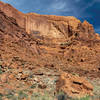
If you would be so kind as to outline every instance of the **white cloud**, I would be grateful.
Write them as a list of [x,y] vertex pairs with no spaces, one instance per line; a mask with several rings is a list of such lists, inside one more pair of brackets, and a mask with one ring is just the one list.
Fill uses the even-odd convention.
[[46,10],[48,13],[52,13],[50,12],[57,14],[59,14],[63,12],[71,12],[73,7],[70,6],[70,1],[68,0],[64,1],[66,0],[56,0],[50,4]]
[[64,10],[66,5],[66,3],[64,2],[57,2],[53,4],[52,3],[51,8],[54,10]]

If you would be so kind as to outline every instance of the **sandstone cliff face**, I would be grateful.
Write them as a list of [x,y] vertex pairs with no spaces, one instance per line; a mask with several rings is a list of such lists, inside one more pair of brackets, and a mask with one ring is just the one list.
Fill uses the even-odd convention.
[[[33,40],[35,39],[30,38],[30,37],[21,27],[20,28],[16,22],[16,20],[12,18],[7,16],[1,11],[0,12],[0,55],[2,55],[2,57],[5,61],[6,58],[6,65],[10,60],[10,63],[13,56],[14,58],[14,55],[19,56],[23,58],[27,58],[25,57],[27,54],[25,53],[27,53],[32,56],[37,54],[35,53],[37,52],[38,54],[38,52],[36,48],[36,41]],[[30,59],[32,58],[30,57],[29,57]],[[36,52],[33,51],[35,50]],[[21,56],[22,54],[23,56]]]
[[15,18],[19,26],[21,26],[21,27],[26,29],[26,32],[30,34],[30,33],[43,35],[46,36],[50,37],[67,39],[71,37],[75,37],[90,38],[94,38],[94,33],[95,33],[92,25],[85,21],[82,23],[77,19],[75,17],[69,16],[71,17],[58,16],[50,15],[52,16],[45,15],[33,14],[35,13],[24,14],[20,12],[8,4],[7,4],[0,2],[0,8],[7,16]]
[[[2,38],[6,37],[8,42],[13,42],[9,45],[8,45],[6,50],[10,50],[11,51],[8,51],[13,53],[11,59],[12,59],[14,55],[17,55],[17,54],[24,58],[30,60],[30,59],[36,64],[41,61],[41,65],[39,66],[51,66],[51,63],[56,67],[56,68],[60,68],[69,72],[72,71],[77,71],[81,74],[85,74],[83,70],[78,69],[79,67],[85,70],[91,70],[99,71],[99,64],[100,60],[98,58],[100,55],[99,49],[100,41],[100,36],[94,32],[93,26],[86,21],[82,23],[77,19],[74,17],[55,16],[53,15],[47,16],[49,15],[41,15],[32,13],[26,14],[21,13],[11,6],[7,4],[0,2],[0,9],[2,9],[1,13],[0,22],[0,31],[9,35],[5,36],[5,34],[1,34],[1,38]],[[12,45],[10,49],[8,47],[14,43],[13,45],[16,45],[15,41],[22,46],[18,46],[18,48],[15,46],[13,47],[18,49],[16,52],[12,49]],[[24,53],[18,53],[19,50],[19,52],[24,50],[22,48],[23,46],[25,51]],[[5,48],[7,44],[5,41],[6,45],[1,43],[3,47],[4,48]],[[4,52],[8,52],[6,51],[2,52],[2,49],[0,54],[4,54],[6,56]],[[38,56],[34,58],[33,54]],[[24,43],[26,45],[28,46],[24,47]],[[46,62],[50,63],[49,65]],[[76,66],[75,68],[72,66]],[[29,34],[26,33],[28,32]],[[12,36],[13,38],[10,37]],[[26,53],[28,52],[29,54]]]
[[24,18],[25,18],[23,13],[21,12],[20,12],[9,4],[4,3],[0,1],[0,8],[7,16],[12,17],[15,19],[16,19],[17,22],[19,26],[21,26],[23,29],[25,26],[25,22],[24,24],[25,20]]
[[[55,82],[53,83],[56,77],[60,76],[61,72],[70,73],[74,74],[75,75],[87,77],[98,78],[100,77],[100,38],[99,34],[93,34],[95,33],[92,25],[85,21],[82,23],[77,19],[74,17],[55,16],[51,15],[50,16],[46,15],[41,15],[32,13],[26,14],[21,13],[11,6],[7,4],[0,2],[0,57],[0,73],[2,72],[4,74],[0,74],[0,84],[3,84],[3,89],[1,85],[0,88],[0,93],[5,93],[7,87],[13,90],[18,90],[17,86],[20,86],[19,90],[27,89],[34,84],[38,84],[41,91],[42,91],[43,94],[43,88],[46,88],[46,90],[51,89],[47,86],[55,86]],[[59,87],[59,89],[63,89],[66,93],[72,93],[72,90],[78,93],[79,96],[85,95],[85,90],[87,94],[93,93],[92,92],[93,88],[83,82],[82,80],[80,83],[80,79],[78,76],[76,79],[78,78],[79,80],[76,81],[74,76],[66,74],[64,77],[65,82],[66,82],[63,86]],[[36,89],[32,89],[32,93],[36,92],[37,87]],[[66,85],[68,80],[69,84],[70,85]],[[71,76],[67,79],[66,76]],[[52,91],[53,94],[56,91]],[[85,86],[87,88],[84,88],[84,84]],[[68,87],[66,90],[66,86],[68,86]],[[74,83],[71,81],[75,81]],[[80,87],[82,90],[81,92]],[[50,81],[47,80],[50,79]],[[51,77],[52,74],[52,79]],[[78,86],[77,84],[78,81]],[[91,90],[86,90],[89,89]],[[68,90],[69,92],[66,91]],[[81,82],[81,86],[80,85]]]

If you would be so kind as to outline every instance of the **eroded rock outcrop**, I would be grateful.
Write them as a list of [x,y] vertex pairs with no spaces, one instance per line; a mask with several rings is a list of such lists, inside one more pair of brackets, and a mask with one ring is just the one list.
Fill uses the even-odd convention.
[[58,79],[56,86],[57,84],[57,91],[62,91],[67,94],[68,97],[77,98],[77,97],[80,98],[84,97],[88,95],[91,95],[89,96],[93,95],[92,91],[93,93],[93,86],[87,81],[83,78],[75,75],[73,75],[66,73],[62,73],[60,77],[59,76],[59,81]]
[[[100,60],[98,58],[100,55],[100,51],[99,47],[100,43],[100,36],[94,32],[93,26],[86,21],[83,22],[83,23],[74,17],[69,16],[69,17],[62,16],[46,15],[41,15],[33,13],[24,14],[20,12],[11,6],[11,5],[0,2],[0,10],[1,8],[0,15],[0,29],[1,35],[0,33],[1,38],[1,42],[2,48],[6,48],[5,51],[1,50],[1,54],[6,54],[3,52],[7,52],[9,48],[9,52],[11,52],[12,56],[13,59],[13,55],[17,55],[18,51],[19,52],[22,52],[18,54],[26,60],[29,57],[33,63],[33,61],[34,60],[35,63],[41,62],[40,66],[43,66],[50,65],[45,62],[51,63],[49,64],[52,65],[57,68],[60,68],[69,72],[73,71],[77,71],[81,74],[84,75],[83,71],[89,70],[93,71],[93,73],[97,71],[99,72],[97,68],[99,65]],[[22,46],[16,46],[16,42]],[[35,58],[34,59],[34,54],[39,55]],[[13,48],[17,49],[15,48],[17,47],[18,50],[13,51],[15,50]],[[77,70],[81,68],[85,70]],[[72,66],[78,66],[78,68],[74,67]],[[8,46],[7,43],[11,43]],[[17,53],[16,53],[12,53],[16,51],[17,52]],[[37,61],[37,57],[38,59],[40,61]],[[14,45],[14,46],[10,46],[10,45]],[[23,49],[22,47],[24,47],[24,51]],[[10,55],[8,54],[9,55],[4,55],[6,56]],[[28,32],[29,34],[26,33]],[[6,41],[8,42],[3,42]]]
[[25,28],[26,32],[35,34],[38,34],[50,37],[67,39],[71,37],[81,37],[87,39],[85,38],[89,39],[87,38],[92,39],[95,37],[94,34],[95,33],[92,25],[90,24],[86,21],[85,21],[82,23],[77,19],[75,17],[69,16],[70,17],[62,16],[46,15],[41,15],[33,13],[24,14],[20,12],[11,6],[11,5],[0,2],[0,8],[7,16],[12,17],[17,20],[18,25],[22,27],[23,28]]
[[[50,16],[46,15],[41,15],[32,13],[26,14],[24,14],[20,12],[8,4],[7,4],[0,2],[0,56],[0,75],[1,79],[0,80],[0,84],[3,84],[4,87],[0,86],[0,93],[5,93],[7,86],[10,90],[11,89],[15,90],[23,88],[24,85],[24,89],[30,87],[34,88],[33,83],[35,78],[39,76],[43,77],[42,78],[41,80],[37,79],[40,83],[39,87],[43,89],[41,83],[42,80],[46,82],[47,82],[51,85],[53,82],[52,86],[55,86],[55,77],[59,76],[60,71],[62,70],[63,72],[79,74],[77,75],[82,76],[95,78],[100,77],[100,38],[99,34],[95,34],[94,30],[92,25],[85,21],[82,23],[77,19],[74,17],[55,16],[51,15]],[[67,89],[69,94],[71,96],[82,96],[86,94],[91,94],[93,89],[91,85],[86,81],[82,78],[74,76],[67,74],[65,74],[60,77],[67,83],[62,86],[57,88],[64,90],[67,94]],[[40,72],[40,69],[45,69],[39,74],[35,74],[35,70],[39,72]],[[48,77],[49,77],[51,81],[50,80],[51,83],[48,82]],[[20,88],[16,87],[21,83]],[[45,81],[44,74],[47,78],[46,77],[47,80]],[[48,86],[44,87],[48,89]],[[36,92],[35,89],[31,89]],[[53,78],[50,77],[53,75]],[[45,74],[47,72],[49,74]],[[9,73],[9,77],[7,76]],[[66,86],[68,87],[66,90]]]

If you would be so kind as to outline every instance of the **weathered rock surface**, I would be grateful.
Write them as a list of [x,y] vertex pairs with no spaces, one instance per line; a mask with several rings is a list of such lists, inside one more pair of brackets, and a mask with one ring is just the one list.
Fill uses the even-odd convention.
[[68,97],[77,98],[77,97],[80,98],[84,97],[88,95],[91,95],[89,96],[93,95],[93,86],[87,81],[83,78],[78,76],[73,75],[66,73],[62,73],[58,80],[56,86],[57,84],[57,91],[62,91],[66,93]]
[[[32,84],[32,88],[34,87],[33,84],[38,82],[41,88],[45,86],[46,89],[48,89],[46,88],[52,83],[54,87],[54,81],[53,81],[56,76],[56,79],[59,75],[61,71],[69,73],[74,73],[79,75],[80,76],[90,77],[95,78],[100,77],[100,38],[99,34],[95,34],[94,30],[92,25],[85,21],[82,23],[77,19],[73,17],[56,16],[50,15],[52,16],[35,14],[34,13],[24,14],[20,12],[8,4],[7,4],[0,2],[0,73],[0,77],[1,81],[0,82],[4,87],[0,86],[0,93],[6,93],[6,86],[10,89],[19,90],[23,88],[30,87]],[[76,96],[81,95],[85,95],[85,91],[87,94],[91,94],[92,88],[90,84],[85,81],[79,77],[74,77],[70,75],[69,74],[70,78],[64,80],[68,80],[68,82],[72,84],[74,89],[72,90],[75,92],[75,96]],[[9,75],[6,79],[5,73],[9,73]],[[46,69],[41,72],[39,70],[43,68]],[[46,71],[48,70],[52,70],[54,72]],[[49,76],[50,80],[50,84],[48,80],[48,78]],[[46,86],[46,82],[49,84],[48,86]],[[89,90],[85,89],[84,86],[89,89]],[[42,85],[41,81],[45,82]],[[76,85],[78,85],[79,88],[76,88]],[[34,72],[38,70],[40,72]],[[46,76],[43,79],[42,76]],[[73,79],[77,79],[77,82]],[[71,88],[67,88],[69,89],[69,93]],[[80,88],[82,88],[82,91],[80,91]],[[48,72],[47,76],[45,73]],[[77,83],[78,82],[79,84],[75,84],[75,82]],[[76,91],[77,92],[79,93],[76,95]],[[52,74],[54,76],[51,78]],[[66,92],[66,88],[64,87],[64,88]],[[75,81],[74,83],[71,81]],[[71,87],[71,85],[68,86]],[[19,88],[16,87],[21,87]],[[46,81],[45,80],[46,77]]]
[[24,14],[20,12],[11,6],[11,5],[0,2],[0,8],[7,16],[12,17],[15,19],[19,26],[26,29],[26,32],[35,34],[38,34],[50,37],[56,38],[60,38],[67,39],[71,37],[76,37],[89,38],[93,39],[95,37],[94,34],[95,33],[92,25],[90,24],[86,21],[85,20],[82,24],[79,20],[72,16],[67,17],[63,16],[45,15],[41,15],[33,13]]

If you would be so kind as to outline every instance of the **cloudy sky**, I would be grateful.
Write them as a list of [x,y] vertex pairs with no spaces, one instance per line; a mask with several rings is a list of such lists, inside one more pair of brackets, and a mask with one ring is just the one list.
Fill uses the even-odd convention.
[[55,15],[66,16],[74,16],[81,20],[81,21],[86,20],[90,22],[90,23],[94,25],[96,33],[100,33],[100,0],[0,0],[7,3],[8,3],[12,5],[20,11],[25,12],[23,13],[33,12],[41,14]]

